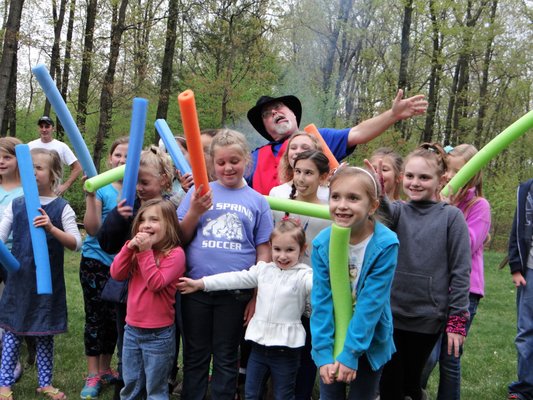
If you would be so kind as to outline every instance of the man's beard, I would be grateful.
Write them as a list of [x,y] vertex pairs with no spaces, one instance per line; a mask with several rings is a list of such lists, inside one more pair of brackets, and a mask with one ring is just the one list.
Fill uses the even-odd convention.
[[285,136],[289,133],[292,133],[293,129],[293,126],[291,122],[289,121],[279,124],[276,124],[274,127],[275,130],[277,135],[284,136]]

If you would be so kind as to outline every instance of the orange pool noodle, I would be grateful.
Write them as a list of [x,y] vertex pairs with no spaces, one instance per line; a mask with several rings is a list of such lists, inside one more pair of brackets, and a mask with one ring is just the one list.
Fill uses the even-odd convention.
[[322,137],[318,130],[314,124],[308,124],[304,129],[304,131],[311,135],[316,137],[320,143],[322,148],[323,153],[328,157],[329,163],[330,171],[338,167],[339,163],[329,148],[329,147]]
[[209,183],[203,149],[200,134],[200,129],[197,114],[194,93],[190,89],[183,92],[178,95],[178,101],[182,119],[182,123],[187,145],[195,188],[203,185],[202,195],[209,191]]

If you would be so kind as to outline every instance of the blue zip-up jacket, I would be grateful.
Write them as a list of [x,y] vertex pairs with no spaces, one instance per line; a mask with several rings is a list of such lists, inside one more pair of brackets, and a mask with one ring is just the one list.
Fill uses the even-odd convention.
[[533,178],[521,184],[520,184],[517,190],[517,206],[513,221],[512,229],[510,234],[508,250],[509,262],[511,273],[521,271],[523,275],[526,271],[528,258],[532,243],[533,227]]
[[[390,292],[397,260],[399,243],[396,234],[379,222],[376,222],[373,235],[366,248],[362,267],[356,290],[357,298],[353,316],[350,322],[343,349],[336,360],[348,367],[357,370],[359,357],[365,354],[373,370],[377,370],[387,362],[395,351],[393,340],[393,323],[390,305]],[[334,323],[333,304],[329,274],[329,247],[331,226],[321,231],[314,240],[311,258],[313,269],[313,287],[311,295],[312,312],[311,317],[312,356],[317,366],[334,363],[333,351],[334,343]]]

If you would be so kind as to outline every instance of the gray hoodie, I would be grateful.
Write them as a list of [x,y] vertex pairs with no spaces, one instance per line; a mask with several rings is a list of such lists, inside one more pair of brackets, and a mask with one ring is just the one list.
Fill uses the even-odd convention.
[[395,328],[410,331],[432,334],[443,330],[447,319],[451,316],[468,317],[469,293],[471,262],[470,242],[468,229],[462,213],[459,209],[442,202],[420,201],[407,203],[399,202],[387,203],[391,229],[397,233],[400,243],[398,262],[391,293],[391,303]]

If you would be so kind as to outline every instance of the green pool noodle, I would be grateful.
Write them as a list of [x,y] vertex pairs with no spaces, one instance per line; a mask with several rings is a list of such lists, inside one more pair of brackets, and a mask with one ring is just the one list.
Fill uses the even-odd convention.
[[330,219],[329,208],[327,205],[316,204],[300,201],[289,199],[278,198],[269,196],[265,196],[272,210],[280,211],[313,217],[323,219]]
[[351,229],[332,224],[329,249],[330,280],[334,311],[334,324],[335,328],[334,337],[334,358],[336,359],[343,349],[346,336],[353,313],[353,306],[351,288],[349,276],[349,244]]
[[117,181],[123,179],[126,165],[125,164],[104,172],[100,174],[86,180],[84,184],[84,189],[88,192],[94,192],[100,188]]
[[489,163],[489,161],[497,155],[507,147],[514,141],[520,137],[533,127],[533,110],[523,116],[495,137],[487,144],[464,165],[443,189],[441,192],[445,197],[449,195],[450,186],[455,194],[480,170]]

